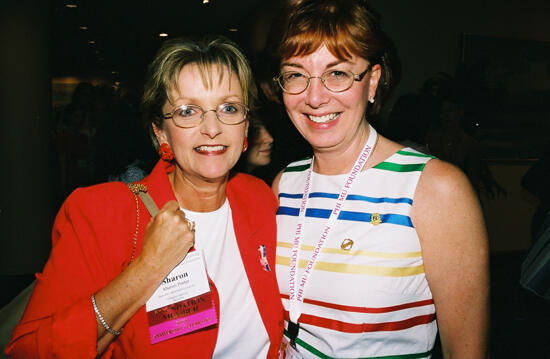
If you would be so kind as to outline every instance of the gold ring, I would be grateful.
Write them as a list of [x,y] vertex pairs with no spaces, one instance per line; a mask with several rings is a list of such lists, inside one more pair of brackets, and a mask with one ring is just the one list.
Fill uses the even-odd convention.
[[188,227],[191,232],[195,232],[195,222],[190,220],[186,218],[185,219]]

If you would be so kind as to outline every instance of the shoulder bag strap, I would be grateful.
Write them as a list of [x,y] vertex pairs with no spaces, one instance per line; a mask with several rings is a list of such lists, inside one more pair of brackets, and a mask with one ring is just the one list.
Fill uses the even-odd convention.
[[136,223],[135,232],[133,236],[133,244],[130,262],[131,263],[134,259],[136,249],[138,232],[139,226],[139,204],[137,198],[138,195],[143,202],[151,216],[154,217],[159,211],[157,206],[154,201],[151,197],[147,192],[147,188],[144,184],[136,183],[129,183],[127,185],[134,197],[136,205]]

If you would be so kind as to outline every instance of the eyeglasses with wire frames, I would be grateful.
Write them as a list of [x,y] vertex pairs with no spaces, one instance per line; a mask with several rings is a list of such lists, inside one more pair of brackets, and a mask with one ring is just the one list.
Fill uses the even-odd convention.
[[342,92],[348,90],[353,85],[354,81],[361,81],[366,74],[372,69],[372,64],[369,64],[366,70],[359,74],[355,74],[351,71],[331,69],[323,73],[319,76],[310,76],[304,72],[298,71],[289,71],[281,73],[280,75],[273,78],[273,81],[278,83],[283,91],[290,94],[299,94],[303,92],[308,88],[311,79],[316,78],[320,79],[324,86],[331,92]]
[[192,128],[201,124],[207,112],[215,111],[217,120],[226,125],[236,125],[245,121],[249,109],[243,104],[235,102],[227,102],[219,105],[216,109],[206,110],[197,105],[181,105],[175,108],[172,112],[164,114],[162,117],[165,119],[172,119],[175,126],[182,128]]

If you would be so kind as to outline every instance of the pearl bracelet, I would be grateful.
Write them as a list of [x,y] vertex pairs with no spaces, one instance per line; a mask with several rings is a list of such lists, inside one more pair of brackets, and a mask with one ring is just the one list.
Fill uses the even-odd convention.
[[96,303],[94,294],[91,294],[91,299],[94,311],[101,324],[102,324],[106,331],[115,336],[117,336],[121,334],[123,330],[123,328],[122,328],[118,331],[115,330],[110,327],[109,326],[104,319],[99,310]]

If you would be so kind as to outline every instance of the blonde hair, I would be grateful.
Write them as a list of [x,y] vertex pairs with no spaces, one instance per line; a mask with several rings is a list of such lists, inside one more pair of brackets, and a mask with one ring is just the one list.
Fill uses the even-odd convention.
[[166,102],[170,102],[170,93],[172,89],[178,88],[178,77],[184,66],[191,64],[197,65],[205,87],[209,87],[213,84],[212,71],[216,67],[219,71],[219,82],[223,78],[226,71],[229,77],[236,74],[243,93],[243,102],[249,109],[254,110],[257,97],[257,90],[249,63],[245,55],[236,43],[221,36],[196,40],[181,38],[165,41],[148,68],[142,101],[142,108],[144,123],[149,132],[154,146],[158,150],[159,144],[152,130],[152,123],[161,128],[164,120],[162,110]]

